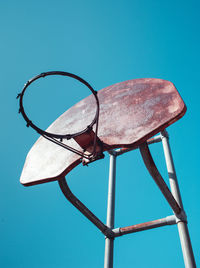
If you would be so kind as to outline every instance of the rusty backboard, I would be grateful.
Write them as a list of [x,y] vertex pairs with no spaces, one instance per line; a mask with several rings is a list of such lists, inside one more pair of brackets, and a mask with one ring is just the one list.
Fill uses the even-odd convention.
[[[104,151],[116,148],[125,147],[136,147],[143,142],[176,121],[184,115],[186,107],[175,87],[171,82],[159,79],[146,79],[140,79],[130,80],[115,84],[98,91],[98,95],[100,106],[98,137],[103,144]],[[27,186],[56,180],[60,179],[81,162],[81,157],[57,145],[42,137],[40,137],[29,152],[26,159],[20,180],[22,184]],[[68,110],[49,126],[47,132],[63,134],[76,132],[80,131],[89,125],[94,117],[96,108],[93,96],[91,95],[78,103]],[[82,149],[74,139],[63,141],[67,144],[79,150]]]

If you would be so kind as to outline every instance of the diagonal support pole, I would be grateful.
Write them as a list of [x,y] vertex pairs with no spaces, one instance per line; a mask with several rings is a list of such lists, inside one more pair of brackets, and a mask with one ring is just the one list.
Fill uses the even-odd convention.
[[105,236],[110,238],[114,237],[114,234],[111,229],[102,222],[77,198],[71,191],[64,177],[58,181],[58,182],[62,192],[63,192],[64,195],[73,206],[77,208],[80,212],[94,224]]
[[142,143],[139,148],[144,162],[150,174],[161,191],[169,204],[173,210],[176,215],[179,215],[181,212],[181,208],[175,199],[164,180],[158,170],[154,162],[148,147],[147,143]]

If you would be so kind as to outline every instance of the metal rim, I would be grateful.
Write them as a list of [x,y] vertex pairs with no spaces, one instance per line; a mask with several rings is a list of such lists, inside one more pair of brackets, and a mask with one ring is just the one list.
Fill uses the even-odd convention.
[[[99,108],[99,101],[97,95],[97,91],[95,91],[89,83],[80,77],[71,73],[60,71],[51,71],[49,72],[44,72],[38,75],[27,81],[21,93],[19,94],[18,94],[17,98],[20,98],[20,102],[19,100],[20,105],[19,114],[20,112],[27,123],[27,127],[31,127],[37,131],[40,135],[46,136],[51,138],[62,139],[67,138],[65,139],[70,139],[74,137],[82,134],[86,132],[92,128],[95,122],[98,128]],[[90,89],[95,98],[97,107],[94,119],[93,120],[85,129],[76,133],[70,134],[58,134],[52,133],[45,131],[38,127],[31,121],[27,115],[24,110],[23,104],[23,100],[24,94],[28,86],[40,78],[43,78],[51,75],[58,75],[70,77],[75,79],[82,83]]]

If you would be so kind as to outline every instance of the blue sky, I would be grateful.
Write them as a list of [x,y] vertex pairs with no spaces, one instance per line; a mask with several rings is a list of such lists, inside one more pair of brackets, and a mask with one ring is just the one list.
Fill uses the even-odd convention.
[[[20,1],[7,0],[0,3],[0,49],[1,116],[2,120],[1,139],[0,235],[1,239],[0,254],[0,266],[6,268],[26,268],[103,267],[104,251],[104,237],[97,229],[65,200],[56,182],[26,188],[19,184],[19,179],[26,155],[38,136],[34,131],[26,128],[22,117],[18,115],[18,103],[15,98],[28,79],[44,71],[61,70],[77,74],[85,79],[97,90],[115,83],[131,79],[149,77],[167,79],[175,84],[186,104],[188,109],[184,117],[168,129],[170,140],[184,205],[188,218],[188,223],[197,264],[200,265],[199,240],[200,203],[199,188],[199,112],[200,36],[199,1],[156,1],[139,0],[115,1],[60,1]],[[172,213],[144,166],[138,150],[119,157],[117,161],[116,228],[164,217]],[[146,267],[150,268],[165,267],[184,267],[182,255],[176,226],[170,226],[121,237],[115,240],[114,267]],[[87,168],[79,166],[69,174],[68,179],[70,185],[79,198],[105,222],[106,217],[107,184],[109,165],[109,160],[107,155],[104,160],[96,162]],[[55,88],[49,88],[46,92],[35,91],[27,101],[28,108],[40,125],[45,127],[72,103],[84,97],[83,88],[74,86],[74,91],[55,94]],[[162,174],[167,180],[167,176],[161,144],[151,145],[151,151]]]

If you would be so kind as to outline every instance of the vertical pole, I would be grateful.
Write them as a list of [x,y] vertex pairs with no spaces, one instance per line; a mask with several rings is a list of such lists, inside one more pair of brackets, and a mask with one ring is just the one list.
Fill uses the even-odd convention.
[[[164,152],[169,179],[171,190],[172,193],[177,202],[180,206],[181,207],[183,212],[184,212],[183,208],[183,204],[181,198],[181,196],[178,183],[174,165],[171,151],[169,143],[169,139],[168,134],[165,129],[161,134],[162,137],[162,141]],[[178,219],[177,224],[182,249],[185,266],[187,268],[195,268],[196,266],[193,252],[190,238],[189,234],[186,220],[181,220],[180,218],[180,222]]]
[[[115,151],[111,151],[113,152],[110,152],[110,161],[109,180],[108,192],[107,209],[107,220],[106,224],[109,228],[113,229],[114,227],[114,223],[115,203],[115,191],[116,171],[116,155]],[[105,240],[105,251],[104,264],[104,268],[113,268],[113,258],[114,242],[114,238],[110,238],[106,237]]]

